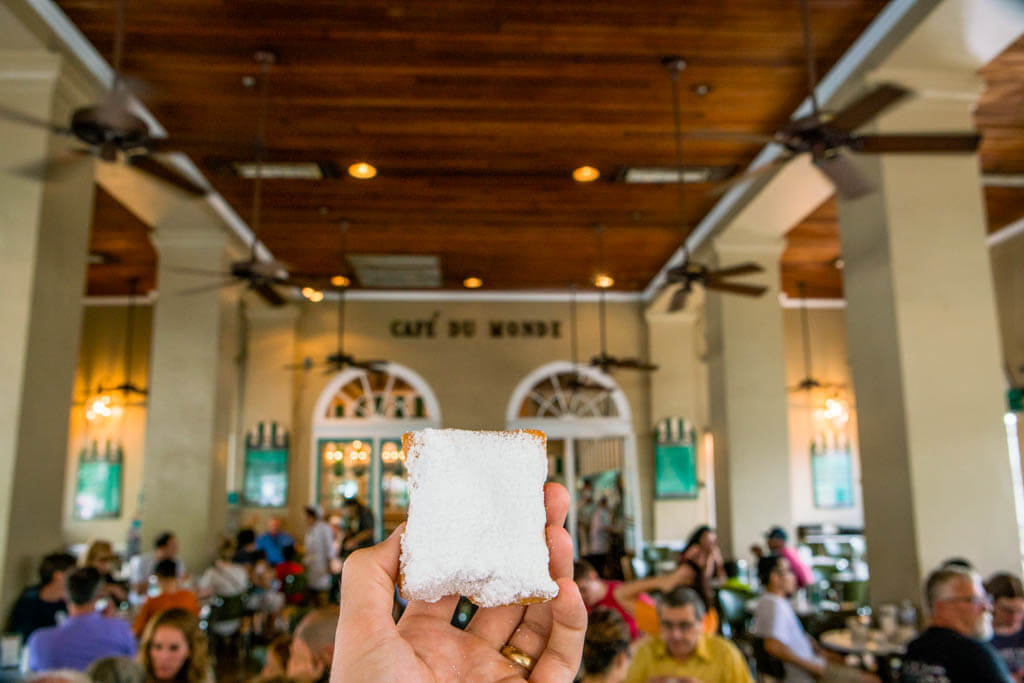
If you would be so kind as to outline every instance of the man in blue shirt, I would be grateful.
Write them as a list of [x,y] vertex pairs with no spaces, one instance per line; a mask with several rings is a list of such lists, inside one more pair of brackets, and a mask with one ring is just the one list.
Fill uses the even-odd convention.
[[281,529],[281,520],[277,517],[271,517],[267,523],[267,531],[259,536],[256,542],[257,548],[265,553],[268,563],[275,567],[284,561],[282,551],[285,546],[294,546],[294,539]]
[[96,611],[96,601],[103,580],[95,568],[87,567],[79,569],[68,575],[66,582],[70,616],[60,625],[35,631],[28,641],[28,668],[32,671],[71,669],[83,671],[95,660],[109,656],[135,656],[136,644],[129,623],[122,619],[105,617]]

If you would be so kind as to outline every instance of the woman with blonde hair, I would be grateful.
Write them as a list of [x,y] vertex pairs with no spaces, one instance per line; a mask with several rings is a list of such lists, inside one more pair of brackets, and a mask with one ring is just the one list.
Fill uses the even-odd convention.
[[147,682],[209,683],[212,679],[206,636],[200,629],[198,618],[186,610],[175,608],[160,613],[149,621],[143,634],[138,653],[139,661],[145,670]]
[[110,542],[105,540],[94,540],[88,547],[82,566],[95,568],[101,576],[102,582],[102,588],[99,597],[108,599],[109,608],[105,611],[109,617],[128,597],[128,587],[126,582],[120,582],[116,580],[113,574],[119,559]]

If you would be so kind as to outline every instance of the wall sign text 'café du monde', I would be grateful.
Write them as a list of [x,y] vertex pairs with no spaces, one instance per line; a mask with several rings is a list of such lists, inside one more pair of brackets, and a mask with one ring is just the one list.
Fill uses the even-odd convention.
[[483,336],[494,339],[560,339],[562,332],[562,323],[558,320],[490,320],[480,323],[472,319],[452,319],[442,320],[440,312],[435,312],[431,317],[419,319],[395,319],[389,322],[389,336],[396,338],[413,338],[432,339],[436,338],[465,339]]

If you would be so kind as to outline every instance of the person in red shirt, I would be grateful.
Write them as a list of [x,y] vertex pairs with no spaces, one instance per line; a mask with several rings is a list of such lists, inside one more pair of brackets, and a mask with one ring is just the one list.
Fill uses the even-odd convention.
[[[779,555],[786,558],[796,578],[798,588],[802,588],[811,584],[814,580],[812,572],[803,561],[797,551],[787,545],[788,535],[782,527],[774,526],[765,535],[769,555]],[[759,559],[766,555],[759,546],[754,546],[750,549]]]
[[597,607],[602,606],[612,609],[621,615],[629,629],[631,641],[643,635],[636,622],[636,602],[646,593],[653,591],[667,592],[680,585],[692,586],[695,578],[694,570],[687,564],[682,565],[670,574],[631,581],[618,581],[602,579],[593,565],[583,559],[574,563],[574,580],[579,588],[588,612]]
[[165,559],[158,562],[154,569],[160,591],[159,595],[148,598],[142,606],[134,622],[133,630],[137,638],[141,636],[149,620],[156,615],[173,608],[179,608],[185,610],[198,617],[200,612],[200,605],[196,594],[190,590],[180,587],[177,575],[177,565],[173,559]]
[[280,583],[282,593],[286,596],[286,602],[291,605],[303,605],[307,598],[305,587],[304,566],[296,561],[296,550],[291,544],[282,548],[283,561],[276,566],[276,577]]

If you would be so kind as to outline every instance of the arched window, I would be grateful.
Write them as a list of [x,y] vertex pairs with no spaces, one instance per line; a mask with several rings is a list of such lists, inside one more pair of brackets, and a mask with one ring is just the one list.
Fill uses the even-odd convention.
[[[523,379],[513,392],[506,409],[506,423],[509,429],[538,429],[548,434],[549,480],[564,484],[570,493],[569,529],[580,555],[591,555],[591,535],[602,536],[608,515],[615,521],[621,521],[625,529],[624,546],[635,553],[641,552],[642,525],[636,455],[636,442],[628,400],[612,377],[592,367],[560,361],[541,366]],[[609,515],[595,514],[603,499],[607,501]]]
[[387,363],[379,372],[350,367],[336,375],[321,393],[314,407],[311,497],[328,515],[340,509],[346,498],[356,498],[374,513],[375,539],[381,539],[405,519],[408,505],[408,487],[401,442],[403,432],[439,427],[441,423],[440,407],[433,391],[421,377],[410,369],[395,363]]

